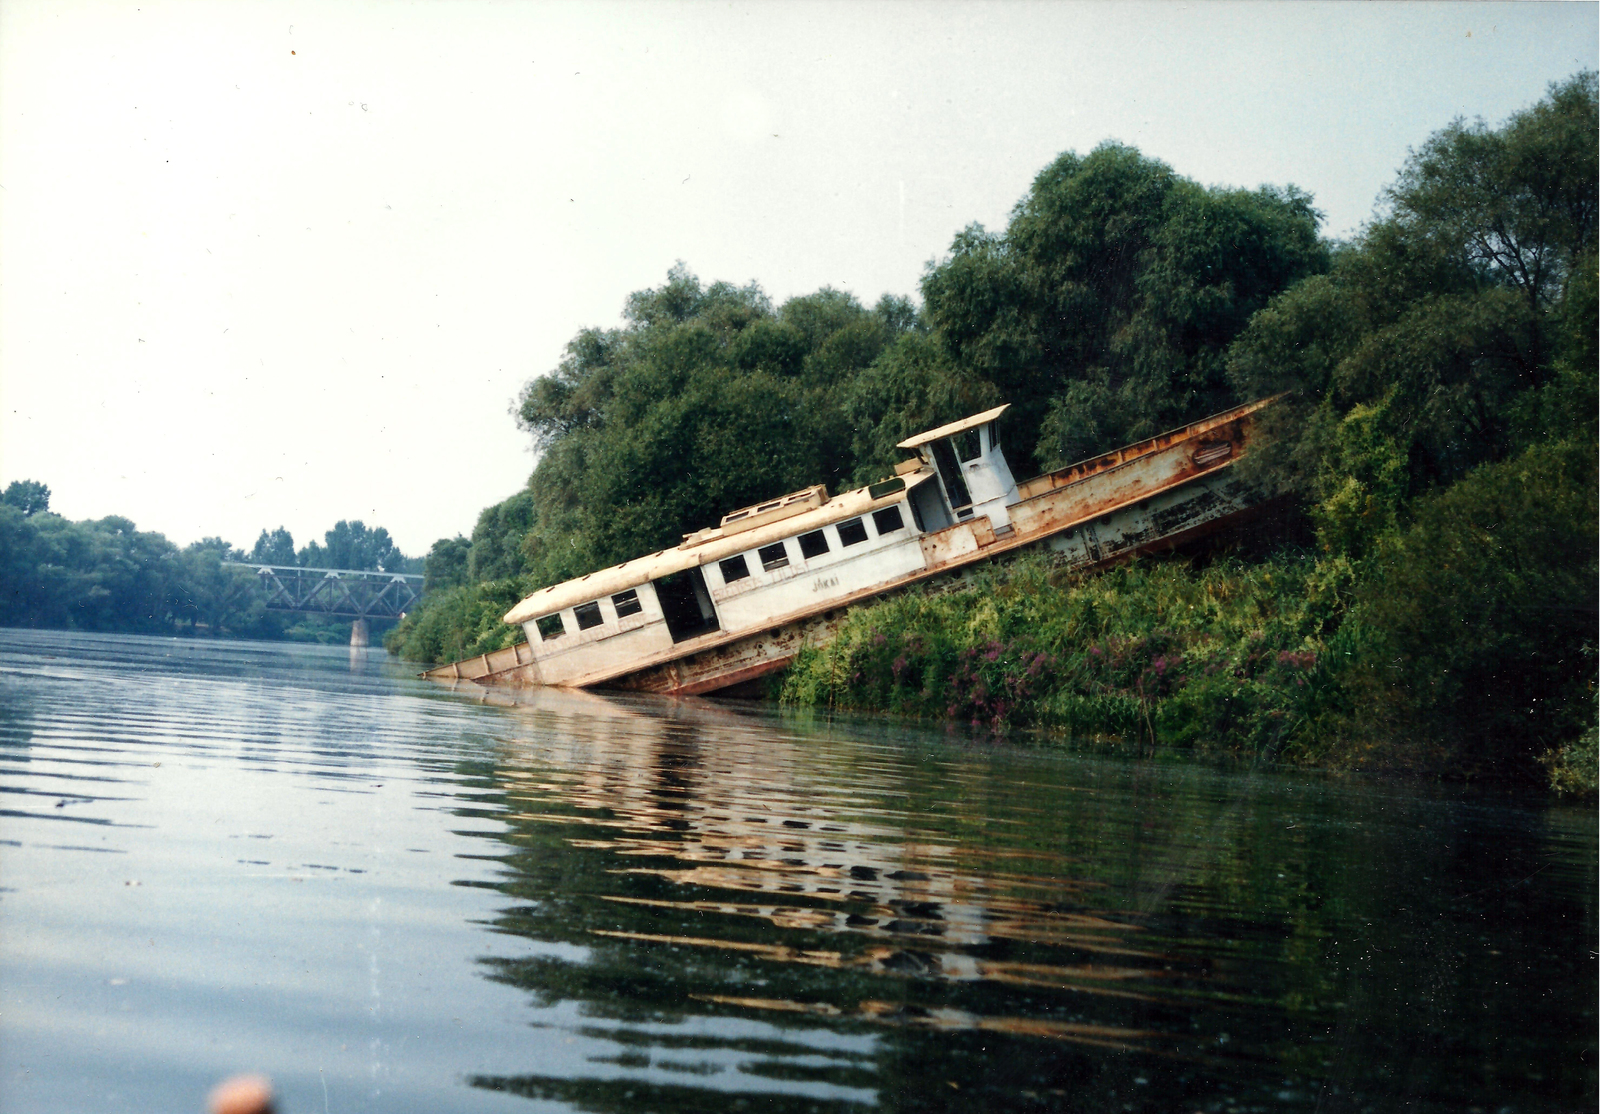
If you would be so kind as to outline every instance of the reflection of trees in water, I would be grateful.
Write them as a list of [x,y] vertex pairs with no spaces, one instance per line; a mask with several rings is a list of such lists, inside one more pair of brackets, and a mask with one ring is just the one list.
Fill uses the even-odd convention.
[[[1004,762],[785,733],[765,722],[691,703],[675,706],[553,694],[532,698],[524,740],[504,747],[490,775],[508,810],[503,891],[518,900],[495,922],[498,930],[583,948],[583,963],[546,957],[486,960],[490,977],[529,990],[540,1003],[580,1002],[584,1037],[607,1040],[615,1053],[594,1057],[592,1079],[529,1075],[473,1079],[475,1085],[602,1110],[731,1108],[740,1096],[764,1111],[874,1105],[895,1108],[1167,1108],[1257,1093],[1314,1099],[1327,1076],[1358,1091],[1377,1060],[1395,1056],[1395,988],[1377,988],[1349,961],[1351,926],[1408,867],[1383,851],[1346,879],[1347,859],[1320,847],[1313,822],[1286,829],[1258,780],[1240,781],[1242,796],[1219,799],[1216,775],[1106,766],[1111,785],[1038,784]],[[1434,961],[1433,993],[1447,1015],[1458,1006],[1451,964]],[[1372,852],[1358,833],[1353,851]]]

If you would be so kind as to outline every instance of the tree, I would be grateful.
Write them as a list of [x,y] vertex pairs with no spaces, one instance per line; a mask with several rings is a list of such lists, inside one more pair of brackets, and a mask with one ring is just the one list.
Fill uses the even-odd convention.
[[1242,394],[1290,393],[1264,416],[1261,441],[1241,463],[1241,472],[1265,487],[1305,498],[1327,557],[1358,569],[1360,602],[1350,615],[1349,728],[1357,738],[1381,741],[1387,758],[1467,774],[1537,775],[1539,761],[1578,741],[1593,724],[1596,471],[1596,283],[1597,82],[1588,72],[1553,86],[1545,99],[1496,128],[1456,121],[1415,151],[1388,193],[1388,210],[1336,254],[1330,272],[1296,285],[1256,315],[1230,352],[1230,374]]
[[[526,571],[542,583],[554,582],[667,545],[738,507],[818,482],[838,487],[854,472],[854,435],[844,410],[851,383],[910,327],[915,317],[903,299],[886,299],[869,311],[848,294],[828,289],[793,299],[775,310],[757,285],[703,284],[680,262],[659,288],[636,292],[627,299],[624,329],[580,331],[555,370],[526,384],[518,407],[519,420],[542,452],[527,493],[503,504],[473,533],[473,578]],[[514,529],[524,531],[519,546],[505,544]]]
[[[1579,259],[1595,247],[1596,195],[1600,179],[1597,155],[1596,73],[1588,72],[1551,86],[1547,97],[1532,108],[1514,115],[1501,130],[1490,130],[1482,120],[1452,122],[1414,153],[1389,193],[1396,222],[1416,234],[1439,241],[1444,252],[1457,257],[1488,282],[1518,291],[1532,317],[1552,309]],[[1535,346],[1528,356],[1536,367],[1541,351]]]
[[[395,544],[384,527],[370,529],[360,520],[340,520],[324,536],[324,544],[311,542],[299,552],[297,563],[303,567],[400,572],[420,571],[421,561],[406,557]],[[287,533],[280,529],[284,541],[293,544]],[[278,541],[275,534],[269,543]]]
[[472,543],[467,539],[458,535],[455,539],[443,538],[436,541],[425,558],[424,571],[424,593],[430,593],[463,586],[468,583],[468,559]]
[[1328,251],[1315,235],[1318,216],[1307,195],[1292,187],[1233,190],[1201,187],[1130,147],[1107,142],[1086,156],[1066,152],[1038,175],[1001,236],[974,224],[955,237],[949,258],[929,270],[922,283],[927,321],[956,366],[993,384],[1013,406],[1010,441],[1048,467],[1223,408],[1239,399],[1224,373],[1226,348],[1254,312],[1297,280],[1326,268]]
[[482,510],[474,528],[466,559],[464,582],[506,579],[526,572],[527,559],[522,544],[537,520],[532,493],[523,489],[499,504]]
[[1364,734],[1398,741],[1393,749],[1401,760],[1467,774],[1496,774],[1536,778],[1539,759],[1592,728],[1594,707],[1596,551],[1600,545],[1594,445],[1567,443],[1535,447],[1506,461],[1483,466],[1447,490],[1420,499],[1408,526],[1381,539],[1353,621],[1375,632],[1352,667],[1353,721]]
[[55,610],[46,592],[44,565],[47,559],[39,528],[39,519],[32,518],[8,500],[0,499],[0,626],[39,626],[43,617]]
[[245,561],[246,554],[219,537],[207,537],[184,548],[177,561],[182,573],[174,597],[173,612],[178,621],[186,621],[192,631],[203,625],[210,637],[221,637],[224,633],[240,634],[263,623],[267,615],[254,571],[235,563]]
[[906,454],[895,446],[910,436],[998,405],[1003,400],[997,386],[985,379],[962,372],[939,341],[922,331],[906,331],[868,367],[855,377],[842,397],[845,423],[851,432],[856,468],[852,483],[870,483],[887,475]]
[[12,504],[0,502],[0,623],[61,629],[113,630],[155,633],[171,630],[171,597],[181,576],[173,561],[177,549],[160,534],[137,531],[132,522],[119,516],[74,523],[52,513],[25,514]]
[[285,566],[294,566],[297,561],[292,534],[281,526],[269,533],[264,528],[255,543],[249,558],[253,562]]
[[45,484],[31,480],[12,481],[0,496],[0,503],[16,508],[25,516],[47,512],[49,508],[50,489]]
[[1494,130],[1457,121],[1414,152],[1388,195],[1390,211],[1335,257],[1331,272],[1299,284],[1258,313],[1231,350],[1229,373],[1240,394],[1293,393],[1265,422],[1266,443],[1246,461],[1247,474],[1271,489],[1300,492],[1311,500],[1325,548],[1363,555],[1384,531],[1398,525],[1403,504],[1564,428],[1568,435],[1593,425],[1595,255],[1596,79],[1591,72],[1552,87],[1548,98]]

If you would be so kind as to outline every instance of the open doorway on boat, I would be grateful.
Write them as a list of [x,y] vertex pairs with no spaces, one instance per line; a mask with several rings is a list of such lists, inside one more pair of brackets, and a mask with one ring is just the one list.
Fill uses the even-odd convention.
[[971,506],[973,501],[960,469],[955,452],[946,438],[928,443],[931,451],[952,512],[960,519],[968,518],[974,513]]
[[667,627],[675,643],[719,629],[719,623],[701,570],[697,567],[678,572],[653,581]]

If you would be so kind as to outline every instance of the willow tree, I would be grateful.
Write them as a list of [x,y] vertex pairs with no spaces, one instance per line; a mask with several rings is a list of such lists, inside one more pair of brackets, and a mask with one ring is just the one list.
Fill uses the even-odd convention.
[[827,288],[774,307],[758,286],[702,283],[680,263],[662,286],[629,296],[621,329],[584,329],[570,342],[560,366],[526,384],[517,413],[541,452],[529,486],[537,516],[523,543],[525,569],[549,583],[671,544],[732,509],[818,482],[837,487],[848,481],[855,465],[851,430],[842,401],[853,379],[891,344],[908,322],[904,301],[888,297],[870,311],[847,294]]
[[1226,375],[1226,349],[1254,313],[1293,282],[1327,267],[1327,247],[1317,238],[1317,214],[1308,195],[1292,187],[1245,190],[1201,186],[1130,147],[1108,142],[1086,156],[1064,153],[1038,175],[1001,235],[972,224],[955,238],[949,256],[927,273],[922,284],[927,322],[954,366],[989,383],[1014,406],[1012,439],[1048,467],[1226,407],[1239,397]]
[[1553,437],[1592,437],[1595,404],[1597,123],[1595,74],[1587,72],[1553,87],[1545,99],[1494,130],[1481,121],[1452,123],[1414,152],[1386,195],[1387,210],[1336,256],[1330,273],[1299,284],[1256,316],[1231,352],[1231,378],[1241,394],[1293,393],[1270,418],[1271,444],[1255,456],[1250,472],[1269,487],[1300,492],[1313,502],[1326,548],[1360,556],[1379,536],[1401,524],[1410,499],[1459,479],[1472,469]]

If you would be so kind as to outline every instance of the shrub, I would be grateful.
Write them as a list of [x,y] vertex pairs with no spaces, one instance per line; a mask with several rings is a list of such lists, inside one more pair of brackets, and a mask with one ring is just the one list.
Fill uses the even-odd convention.
[[1309,753],[1314,747],[1316,709],[1327,703],[1338,678],[1323,661],[1324,639],[1336,630],[1351,595],[1353,571],[1344,561],[1319,563],[1288,555],[1253,567],[1224,559],[1198,572],[1178,562],[1128,564],[1096,575],[1075,574],[1043,555],[979,573],[954,587],[901,596],[852,613],[830,645],[803,650],[787,674],[779,696],[785,703],[876,710],[923,718],[952,718],[987,727],[1042,726],[1076,735],[1215,752],[1277,755],[1291,742]]
[[385,649],[403,659],[432,664],[463,659],[514,645],[525,638],[520,627],[505,624],[501,617],[525,595],[524,582],[514,578],[454,587],[429,593],[415,611],[408,614],[384,639]]
[[1361,590],[1357,615],[1373,636],[1352,664],[1352,726],[1355,736],[1386,740],[1391,762],[1468,774],[1495,773],[1536,777],[1539,760],[1581,736],[1594,723],[1597,512],[1594,447],[1569,443],[1535,447],[1510,460],[1482,467],[1451,488],[1419,501],[1412,524],[1381,546]]

